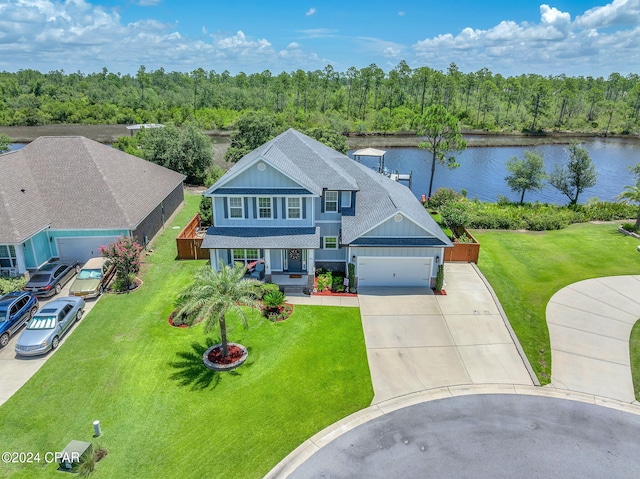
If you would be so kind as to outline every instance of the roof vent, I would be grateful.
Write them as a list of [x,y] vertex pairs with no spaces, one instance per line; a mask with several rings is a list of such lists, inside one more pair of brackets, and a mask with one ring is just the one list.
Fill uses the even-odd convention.
[[257,169],[262,172],[265,171],[266,167],[266,165],[262,162],[261,162],[257,164]]
[[394,216],[394,221],[397,222],[401,222],[403,219],[403,215],[399,213]]

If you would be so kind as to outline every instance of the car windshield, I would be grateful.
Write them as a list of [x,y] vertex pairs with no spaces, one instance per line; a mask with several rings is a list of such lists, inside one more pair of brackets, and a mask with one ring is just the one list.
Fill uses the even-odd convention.
[[32,330],[42,330],[51,329],[55,328],[56,324],[56,316],[36,316],[28,323],[27,329]]
[[100,269],[83,269],[77,274],[77,279],[101,279],[102,275]]
[[50,277],[50,275],[42,274],[35,274],[30,280],[30,281],[35,282],[45,282],[49,281]]
[[6,310],[0,310],[0,322],[5,322],[7,319],[7,314]]

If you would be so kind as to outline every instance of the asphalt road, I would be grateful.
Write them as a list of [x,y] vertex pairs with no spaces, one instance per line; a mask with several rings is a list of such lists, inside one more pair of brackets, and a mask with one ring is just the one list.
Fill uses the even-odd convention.
[[421,403],[384,415],[349,431],[318,451],[290,475],[289,479],[316,478],[467,478],[628,478],[640,476],[640,416],[586,403],[544,397],[496,394],[463,396]]

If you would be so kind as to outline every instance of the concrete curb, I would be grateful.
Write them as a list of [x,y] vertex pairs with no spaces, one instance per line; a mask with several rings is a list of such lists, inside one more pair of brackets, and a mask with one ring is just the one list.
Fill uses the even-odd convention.
[[264,479],[285,479],[312,455],[335,439],[364,423],[403,408],[424,402],[469,395],[491,394],[524,395],[554,398],[586,403],[634,414],[640,416],[640,405],[632,404],[588,394],[557,389],[550,385],[543,387],[520,385],[502,385],[487,384],[483,385],[462,385],[452,386],[423,391],[392,399],[370,406],[347,417],[333,424],[311,437],[293,451],[281,461],[266,475]]
[[535,386],[541,386],[539,381],[516,335],[511,326],[507,316],[494,290],[488,281],[481,272],[475,263],[471,263],[473,268],[482,280],[492,297],[499,311],[504,323],[519,354]]

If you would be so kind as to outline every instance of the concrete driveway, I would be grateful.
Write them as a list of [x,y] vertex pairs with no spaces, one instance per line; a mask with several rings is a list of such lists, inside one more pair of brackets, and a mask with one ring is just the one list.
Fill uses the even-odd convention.
[[527,362],[501,313],[501,309],[479,272],[472,264],[445,263],[446,296],[437,296],[426,288],[361,288],[358,292],[368,357],[374,391],[373,405],[395,397],[429,389],[462,384],[511,384],[534,385]]
[[[12,337],[8,345],[0,350],[0,406],[4,403],[28,381],[57,350],[57,349],[41,356],[26,358],[16,356],[14,348],[18,338],[24,328],[20,332]],[[61,297],[68,296],[70,286],[73,281],[69,281],[63,288],[59,294],[50,298],[40,300],[40,307],[56,298]],[[87,299],[83,318],[87,315],[99,299]],[[62,345],[73,332],[79,323],[77,321],[62,339],[60,345]]]
[[552,360],[552,384],[557,388],[583,392],[628,402],[635,401],[630,365],[629,342],[632,327],[640,317],[640,276],[618,276],[585,280],[565,287],[552,297],[546,308],[546,318],[550,336]]

